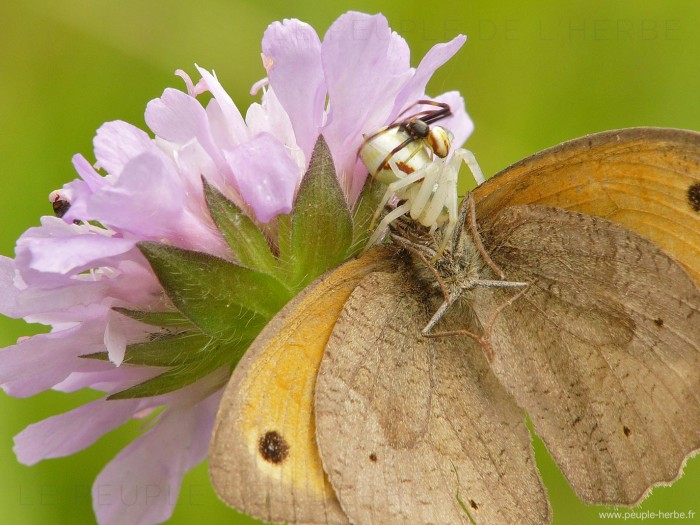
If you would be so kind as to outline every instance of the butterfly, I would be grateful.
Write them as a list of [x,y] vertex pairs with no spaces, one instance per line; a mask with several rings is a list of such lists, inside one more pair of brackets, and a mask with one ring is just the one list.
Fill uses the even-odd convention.
[[376,248],[319,278],[283,308],[263,330],[234,371],[221,402],[210,450],[210,473],[217,492],[229,505],[266,521],[304,524],[495,523],[550,523],[551,509],[533,457],[526,414],[579,498],[588,503],[635,505],[656,484],[675,480],[686,457],[700,446],[700,133],[650,128],[633,128],[587,136],[538,153],[505,170],[474,190],[477,220],[490,256],[510,278],[530,283],[515,301],[511,289],[470,288],[460,306],[446,315],[438,328],[444,332],[468,331],[488,335],[492,356],[470,337],[425,337],[419,332],[443,300],[412,257],[388,247]]

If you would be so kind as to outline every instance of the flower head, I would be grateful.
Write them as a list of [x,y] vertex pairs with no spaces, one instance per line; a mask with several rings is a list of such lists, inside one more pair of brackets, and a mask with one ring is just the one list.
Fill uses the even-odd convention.
[[[311,279],[355,253],[360,245],[339,218],[323,216],[328,229],[338,227],[338,235],[303,230],[301,218],[291,227],[288,213],[317,219],[300,186],[304,174],[313,172],[312,156],[322,135],[327,143],[341,190],[336,195],[320,183],[308,182],[346,217],[361,192],[368,173],[356,155],[364,135],[386,124],[417,99],[423,98],[430,75],[463,45],[464,36],[434,47],[415,69],[410,67],[408,44],[389,28],[384,16],[347,13],[333,23],[322,42],[310,26],[295,19],[271,24],[261,45],[267,77],[255,85],[262,90],[261,102],[250,106],[244,117],[214,74],[198,66],[199,82],[180,72],[188,90],[167,89],[146,107],[146,121],[153,136],[123,121],[109,122],[100,127],[94,140],[95,165],[79,154],[72,160],[79,177],[50,196],[59,217],[42,217],[40,226],[28,229],[17,242],[15,259],[0,257],[1,313],[51,326],[51,332],[26,339],[0,351],[0,384],[7,393],[23,398],[51,388],[67,392],[89,387],[106,393],[105,398],[29,426],[16,437],[15,451],[20,461],[27,464],[75,453],[132,418],[153,417],[153,424],[103,469],[93,487],[94,508],[100,523],[155,523],[169,518],[184,473],[204,459],[221,391],[238,359],[272,315]],[[449,103],[454,115],[443,124],[453,132],[458,147],[473,129],[459,93],[449,92],[434,98]],[[104,487],[122,487],[133,504],[125,507],[122,493],[111,492]],[[142,488],[160,486],[159,496],[146,498]],[[304,249],[285,246],[288,232]],[[212,95],[205,107],[197,97],[205,93]]]

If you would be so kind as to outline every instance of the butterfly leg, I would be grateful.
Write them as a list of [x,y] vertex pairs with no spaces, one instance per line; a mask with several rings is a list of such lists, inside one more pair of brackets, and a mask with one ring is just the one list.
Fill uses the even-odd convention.
[[431,257],[435,257],[435,252],[426,246],[414,243],[396,234],[391,234],[392,240],[418,257],[433,274],[441,290],[441,292],[446,302],[450,300],[450,295],[446,284],[440,274],[428,260],[426,256]]
[[493,261],[489,255],[483,244],[477,225],[474,199],[472,194],[470,191],[465,198],[460,213],[464,213],[468,219],[468,223],[472,238],[479,253],[484,261],[498,277],[501,281],[505,279],[505,274]]
[[[426,337],[468,336],[476,342],[481,345],[489,361],[492,361],[494,356],[494,350],[491,336],[493,327],[497,318],[504,309],[512,304],[527,292],[527,288],[524,289],[503,302],[493,312],[481,336],[465,329],[447,331],[436,333],[427,333],[431,327],[431,323],[440,312],[440,318],[444,312],[450,305],[442,306],[422,331],[422,335]],[[434,325],[439,320],[439,316],[433,324]]]

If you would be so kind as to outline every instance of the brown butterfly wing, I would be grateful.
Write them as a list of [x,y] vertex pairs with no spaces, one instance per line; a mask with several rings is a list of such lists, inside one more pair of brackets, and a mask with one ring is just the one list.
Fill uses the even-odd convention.
[[316,388],[316,415],[317,439],[323,464],[345,513],[355,525],[412,524],[468,524],[475,520],[478,524],[547,523],[550,518],[549,504],[535,465],[524,414],[494,378],[480,348],[459,338],[426,339],[419,334],[434,309],[424,289],[411,274],[401,271],[394,274],[376,272],[363,280],[348,300],[330,338],[320,367]]
[[[633,232],[603,219],[552,208],[525,206],[504,209],[492,223],[485,223],[484,237],[494,259],[510,278],[532,282],[527,292],[499,315],[493,325],[493,372],[531,418],[536,432],[540,435],[577,494],[586,502],[632,504],[640,500],[654,484],[675,480],[686,458],[700,447],[700,292],[686,272],[660,249]],[[474,307],[483,324],[487,323],[491,312],[510,294],[481,288],[475,291]]]
[[675,129],[649,128],[630,128],[599,133],[566,142],[531,156],[502,171],[474,191],[479,218],[486,221],[504,207],[519,204],[535,204],[559,207],[603,217],[623,225],[659,245],[683,265],[700,286],[700,133]]
[[213,485],[222,500],[241,511],[269,522],[303,525],[344,525],[349,523],[339,506],[332,488],[325,477],[316,445],[313,402],[315,380],[327,340],[331,333],[336,319],[355,286],[368,274],[380,270],[388,271],[395,266],[385,249],[373,249],[360,258],[350,261],[319,278],[293,299],[277,314],[256,339],[235,369],[222,397],[210,447],[209,468]]

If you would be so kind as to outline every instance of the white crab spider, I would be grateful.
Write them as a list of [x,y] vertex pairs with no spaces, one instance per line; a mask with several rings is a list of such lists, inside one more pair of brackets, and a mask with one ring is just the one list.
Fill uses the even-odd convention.
[[483,174],[472,152],[462,148],[457,149],[449,156],[452,134],[441,126],[432,126],[424,138],[409,140],[410,134],[399,127],[384,130],[369,137],[360,150],[360,156],[373,177],[387,185],[387,189],[373,217],[372,227],[388,202],[395,195],[400,204],[383,218],[368,241],[368,247],[375,243],[393,221],[406,214],[433,232],[439,227],[444,227],[441,243],[436,258],[443,252],[453,233],[458,220],[458,195],[457,186],[459,170],[463,161],[469,167],[477,184],[484,182]]

